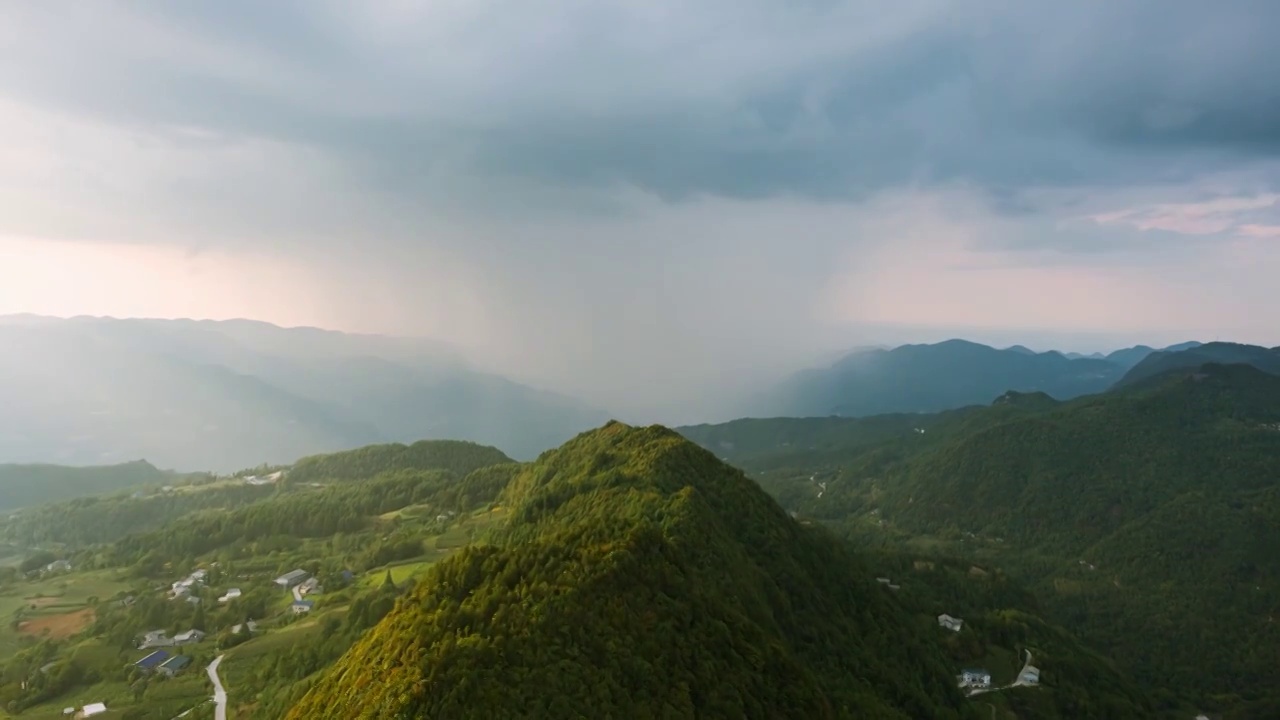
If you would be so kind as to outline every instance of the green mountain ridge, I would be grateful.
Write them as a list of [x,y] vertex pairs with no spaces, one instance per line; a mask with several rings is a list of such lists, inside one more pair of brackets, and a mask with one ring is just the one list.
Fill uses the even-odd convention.
[[[967,561],[857,553],[822,528],[793,520],[751,481],[668,429],[610,423],[526,464],[512,462],[497,449],[453,440],[381,445],[301,459],[274,484],[254,485],[244,479],[281,469],[263,466],[228,477],[188,476],[167,491],[84,497],[27,510],[0,522],[0,537],[22,545],[52,542],[63,550],[30,554],[21,571],[66,556],[76,570],[62,574],[0,572],[0,598],[58,596],[57,605],[19,607],[0,644],[20,651],[0,666],[0,700],[11,714],[50,718],[87,688],[127,717],[167,719],[205,699],[200,672],[188,672],[178,685],[129,673],[139,635],[158,626],[205,628],[213,639],[191,647],[198,668],[219,654],[237,717],[279,718],[301,701],[308,717],[462,716],[663,716],[1101,718],[1154,718],[1151,701],[1112,664],[1042,618],[1035,599],[999,570],[976,572]],[[1026,652],[1034,652],[1044,684],[960,699],[953,676],[959,667],[989,665],[1000,686],[1012,681]],[[294,616],[273,578],[297,566],[325,584],[309,617]],[[78,613],[93,609],[93,625],[70,640],[24,637],[21,623]],[[195,566],[208,568],[210,587],[193,590],[207,602],[194,606],[168,598],[169,583]],[[954,635],[936,625],[938,612],[963,613],[967,631]],[[232,583],[244,593],[229,604],[211,602]],[[50,664],[61,669],[43,683],[24,682]],[[258,620],[258,633],[234,632],[246,617]],[[365,677],[392,678],[388,686],[368,689]],[[872,579],[890,572],[901,588]]]
[[1114,388],[1121,388],[1172,372],[1192,371],[1206,364],[1246,364],[1273,375],[1280,375],[1280,349],[1268,349],[1263,347],[1237,343],[1213,342],[1190,348],[1153,352],[1131,368],[1116,384]]
[[[733,446],[737,460],[787,507],[828,523],[861,542],[894,547],[932,547],[1005,567],[1041,595],[1048,615],[1133,671],[1142,684],[1232,712],[1226,717],[1261,718],[1280,682],[1280,630],[1274,621],[1280,605],[1280,379],[1249,365],[1210,364],[1172,370],[1116,391],[1060,403],[1024,395],[1006,396],[989,406],[916,417],[912,426],[892,418],[774,421],[682,429],[691,438],[714,447]],[[781,444],[824,446],[821,453],[792,452]]]
[[108,493],[129,488],[160,484],[173,476],[144,461],[135,461],[115,465],[90,467],[73,467],[45,464],[0,464],[0,511],[33,506],[81,496]]
[[671,431],[659,427],[631,428],[616,422],[580,436],[528,466],[510,484],[502,502],[512,508],[509,522],[495,531],[489,544],[469,548],[442,562],[332,669],[290,713],[290,717],[756,717],[974,718],[953,685],[952,672],[936,649],[916,636],[901,611],[867,573],[834,542],[791,521],[773,501],[740,474]]

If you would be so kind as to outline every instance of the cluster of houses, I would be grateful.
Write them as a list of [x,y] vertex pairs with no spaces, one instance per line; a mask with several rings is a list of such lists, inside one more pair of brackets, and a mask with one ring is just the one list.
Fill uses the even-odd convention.
[[308,613],[314,608],[314,601],[303,597],[309,594],[319,594],[322,590],[316,577],[301,569],[295,569],[275,579],[275,583],[283,589],[288,590],[293,594],[294,601],[291,605],[291,611],[296,615]]
[[208,575],[208,571],[204,569],[197,569],[185,578],[181,580],[174,582],[171,587],[171,597],[174,599],[183,598],[194,604],[199,604],[199,598],[193,595],[193,591],[203,586],[207,579]]
[[166,630],[155,630],[145,633],[138,649],[142,650],[161,647],[171,647],[202,642],[207,635],[204,631],[196,629],[189,630],[169,637]]

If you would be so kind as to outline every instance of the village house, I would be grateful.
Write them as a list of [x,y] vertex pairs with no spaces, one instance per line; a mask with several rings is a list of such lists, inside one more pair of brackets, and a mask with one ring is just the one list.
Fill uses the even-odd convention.
[[311,611],[314,606],[314,601],[310,600],[299,600],[292,603],[291,608],[292,611],[295,615],[304,614]]
[[175,644],[174,639],[167,637],[167,630],[154,630],[146,633],[138,647],[141,650],[158,647],[168,647]]
[[106,712],[107,710],[105,703],[100,702],[84,705],[78,717],[85,718],[92,717]]
[[229,588],[224,595],[218,598],[218,603],[225,603],[240,597],[242,593],[239,588]]
[[173,640],[176,645],[181,645],[201,642],[205,637],[205,633],[197,629],[191,629],[185,632],[174,635]]
[[65,559],[60,559],[46,565],[44,570],[48,573],[63,572],[70,571],[72,567],[71,563]]
[[257,632],[258,626],[255,620],[250,620],[245,623],[234,625],[231,629],[231,634],[239,634],[245,629],[250,634]]
[[963,624],[963,620],[959,618],[956,618],[944,613],[938,616],[937,620],[940,627],[951,631],[958,632],[962,629]]
[[984,689],[990,687],[991,683],[991,677],[989,672],[984,669],[964,669],[959,678],[959,687],[964,688]]
[[191,663],[191,658],[187,656],[179,655],[170,658],[159,666],[157,669],[160,673],[170,677],[177,675]]
[[189,596],[195,589],[204,584],[208,576],[208,571],[203,569],[198,569],[183,579],[175,582],[171,586],[171,592],[174,599]]
[[322,589],[317,578],[313,576],[298,585],[299,594],[304,595],[312,593],[320,593]]
[[310,574],[301,569],[296,569],[277,578],[274,582],[283,589],[289,590],[303,582],[309,578]]
[[158,650],[153,652],[134,663],[135,667],[145,674],[149,674],[170,657],[169,652],[162,650]]

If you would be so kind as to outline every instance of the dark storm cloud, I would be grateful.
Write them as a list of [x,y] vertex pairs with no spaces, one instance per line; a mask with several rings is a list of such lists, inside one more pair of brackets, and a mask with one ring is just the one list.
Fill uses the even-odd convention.
[[859,198],[883,188],[964,180],[989,190],[997,208],[1019,212],[1018,188],[1183,181],[1280,148],[1280,45],[1268,33],[1280,24],[1280,3],[1149,0],[1122,3],[912,2],[893,4],[747,2],[596,4],[579,2],[349,5],[234,1],[10,8],[10,32],[24,34],[5,53],[0,90],[129,125],[176,124],[297,143],[332,153],[372,186],[412,193],[448,184],[460,195],[469,188],[487,205],[503,200],[502,188],[549,183],[571,189],[631,185],[672,201],[709,194],[748,199],[782,195],[827,199]]

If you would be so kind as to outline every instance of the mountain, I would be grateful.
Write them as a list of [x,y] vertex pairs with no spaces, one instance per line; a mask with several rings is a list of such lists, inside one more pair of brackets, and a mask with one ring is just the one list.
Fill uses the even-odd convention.
[[500,501],[511,513],[485,544],[469,547],[440,562],[304,696],[288,717],[400,718],[417,717],[574,717],[977,718],[954,686],[954,670],[924,627],[914,622],[858,560],[824,532],[799,525],[747,478],[667,428],[634,428],[613,422],[543,455],[514,478]]
[[1280,543],[1280,378],[1244,364],[1212,364],[1166,372],[1108,393],[1062,402],[1035,395],[1009,394],[990,406],[915,417],[909,425],[894,418],[783,420],[683,429],[689,436],[736,457],[772,494],[801,515],[828,522],[861,542],[887,546],[926,547],[1001,566],[1038,593],[1050,620],[1059,622],[1133,672],[1143,684],[1206,707],[1215,704],[1230,718],[1271,717],[1280,695]]
[[69,467],[43,464],[27,465],[8,464],[0,466],[0,512],[88,495],[104,494],[127,488],[161,484],[173,477],[142,460],[111,466],[85,467]]
[[[1104,391],[1120,379],[1128,369],[1155,350],[1142,345],[1102,355],[1083,356],[1052,351],[1037,353],[1019,344],[1002,350],[963,340],[950,340],[936,344],[906,345],[891,349],[870,349],[850,353],[828,368],[803,371],[755,398],[744,409],[747,416],[867,416],[880,414],[933,412],[976,404],[985,404],[1007,390],[1043,392],[1061,400]],[[1186,343],[1174,347],[1185,348],[1197,343]]]
[[1180,349],[1172,348],[1150,354],[1130,369],[1117,383],[1117,387],[1124,387],[1171,371],[1188,370],[1210,363],[1234,364],[1239,363],[1250,365],[1268,373],[1280,375],[1280,348],[1267,349],[1263,347],[1236,343],[1214,342]]
[[890,413],[931,412],[974,404],[984,404],[1008,389],[1041,391],[1062,399],[1100,391],[1119,379],[1124,369],[1101,359],[1069,359],[1057,352],[1029,354],[1022,349],[1000,350],[960,339],[929,345],[907,345],[888,350],[875,350],[848,355],[827,369],[800,372],[756,402],[760,407],[748,414],[758,416],[810,416],[841,415],[862,416]]
[[0,319],[0,343],[17,349],[0,360],[0,461],[105,464],[141,457],[162,467],[221,471],[292,460],[300,456],[382,442],[411,442],[422,438],[447,437],[495,445],[516,457],[529,458],[600,422],[605,415],[575,401],[472,369],[446,347],[430,341],[332,332],[310,328],[283,328],[251,321],[129,320],[19,316]]

